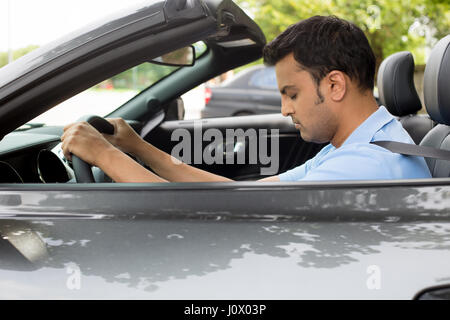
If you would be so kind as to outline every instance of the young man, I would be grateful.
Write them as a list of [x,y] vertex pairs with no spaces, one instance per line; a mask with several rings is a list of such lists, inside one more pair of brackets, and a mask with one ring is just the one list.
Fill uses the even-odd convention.
[[[282,174],[260,180],[268,181],[387,179],[430,178],[429,170],[423,158],[399,155],[369,143],[378,140],[385,140],[414,143],[398,121],[393,118],[384,107],[378,107],[373,95],[375,67],[375,57],[363,32],[353,24],[335,17],[315,16],[291,26],[264,48],[264,59],[266,64],[275,65],[277,80],[282,97],[282,115],[291,117],[305,141],[321,143],[330,142],[316,156],[303,165]],[[86,123],[71,124],[64,129],[62,148],[66,157],[70,159],[70,152],[100,168],[116,182],[197,182],[230,181],[226,178],[174,161],[172,157],[144,141],[121,119],[111,119],[111,123],[116,127],[114,136],[102,135]],[[154,174],[136,163],[123,152],[131,153],[142,160],[159,175]]]

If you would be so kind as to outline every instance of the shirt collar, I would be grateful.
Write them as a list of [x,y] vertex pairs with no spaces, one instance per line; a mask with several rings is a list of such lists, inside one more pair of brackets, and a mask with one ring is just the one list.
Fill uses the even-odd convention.
[[392,115],[388,112],[384,106],[380,106],[377,111],[376,111],[370,116],[356,129],[352,133],[345,141],[342,145],[345,145],[355,143],[370,143],[372,140],[375,133],[381,129],[385,125],[389,122],[394,119]]

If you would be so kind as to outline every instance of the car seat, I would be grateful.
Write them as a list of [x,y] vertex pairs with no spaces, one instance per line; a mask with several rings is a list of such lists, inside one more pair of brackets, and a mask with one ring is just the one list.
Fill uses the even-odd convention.
[[[439,124],[432,129],[423,139],[420,145],[442,149],[450,150],[450,35],[448,35],[440,40],[433,49],[428,60],[425,70],[424,79],[424,92],[425,104],[427,111],[431,118]],[[431,159],[426,158],[432,177],[450,177],[450,161]]]
[[428,115],[417,115],[417,112],[423,107],[416,90],[413,79],[414,73],[414,59],[411,53],[407,51],[403,51],[391,55],[384,60],[380,66],[377,78],[377,83],[380,103],[385,106],[390,113],[398,118],[400,122],[416,144],[419,144],[423,138],[436,124]]

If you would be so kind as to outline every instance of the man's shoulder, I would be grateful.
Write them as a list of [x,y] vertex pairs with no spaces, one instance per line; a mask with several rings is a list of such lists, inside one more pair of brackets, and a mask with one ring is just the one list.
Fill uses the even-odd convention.
[[393,152],[387,149],[372,143],[355,143],[343,146],[323,156],[320,160],[323,164],[328,163],[335,165],[339,164],[345,167],[357,166],[358,167],[367,167],[372,166],[383,170],[387,167],[398,166],[407,166],[412,163],[416,163],[418,159],[425,164],[424,159],[420,157],[408,156]]
[[392,117],[392,120],[387,123],[382,127],[376,131],[371,140],[374,141],[378,141],[382,140],[387,141],[394,141],[406,143],[415,144],[413,140],[409,134],[406,130],[398,120]]

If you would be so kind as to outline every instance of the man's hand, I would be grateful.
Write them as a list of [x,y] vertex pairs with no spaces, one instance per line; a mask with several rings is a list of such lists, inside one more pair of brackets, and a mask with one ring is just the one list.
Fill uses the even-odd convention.
[[101,157],[106,154],[108,150],[114,149],[114,146],[109,143],[96,129],[86,122],[80,122],[67,125],[64,129],[64,133],[61,138],[63,152],[66,159],[71,160],[71,152],[83,160],[94,166],[100,167]]
[[114,126],[115,131],[114,135],[103,135],[111,144],[117,147],[124,152],[132,154],[135,156],[139,156],[136,153],[137,147],[143,140],[125,120],[121,118],[117,118],[113,119],[105,119],[108,121]]

